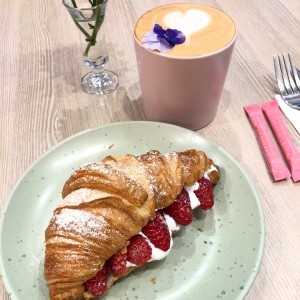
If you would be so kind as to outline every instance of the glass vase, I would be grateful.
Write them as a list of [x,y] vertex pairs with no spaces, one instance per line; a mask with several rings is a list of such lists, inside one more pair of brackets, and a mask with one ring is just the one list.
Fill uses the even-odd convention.
[[82,52],[83,62],[92,69],[91,71],[83,76],[81,80],[81,87],[84,92],[95,95],[101,95],[109,93],[117,89],[118,85],[118,78],[115,73],[104,68],[109,59],[104,38],[103,39],[105,32],[101,28],[104,21],[108,0],[61,0],[70,14],[75,24],[81,32],[84,39],[84,48]]

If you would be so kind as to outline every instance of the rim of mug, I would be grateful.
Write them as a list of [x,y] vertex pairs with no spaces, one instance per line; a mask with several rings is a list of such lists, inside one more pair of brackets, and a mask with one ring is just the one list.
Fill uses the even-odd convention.
[[[154,54],[154,55],[158,55],[165,58],[172,59],[177,59],[190,60],[208,57],[212,56],[224,51],[225,50],[230,47],[234,44],[237,38],[238,33],[236,24],[232,17],[223,11],[215,7],[210,6],[196,3],[188,2],[189,3],[181,2],[177,2],[175,3],[171,3],[157,6],[147,11],[141,15],[135,23],[134,26],[134,33],[133,33],[135,41],[137,44],[147,51]],[[160,7],[172,5],[176,5],[177,4],[192,4],[202,6],[206,6],[210,8],[212,8],[219,11],[223,13],[231,19],[234,25],[235,29],[235,33],[230,41],[223,47],[219,49],[209,53],[205,53],[200,55],[186,56],[172,55],[165,53],[158,52],[150,50],[144,47],[141,41],[139,41],[135,33],[135,31],[137,24],[141,18],[143,16],[150,11]]]
[[205,58],[213,56],[217,54],[226,50],[226,49],[231,47],[235,42],[238,34],[236,29],[236,31],[235,34],[230,42],[223,47],[217,50],[212,52],[199,55],[189,56],[170,55],[170,54],[153,51],[144,47],[142,43],[138,40],[136,36],[134,34],[134,38],[137,44],[146,51],[153,54],[167,59],[192,60],[201,58]]
[[62,0],[63,5],[69,10],[74,11],[90,10],[94,10],[93,9],[97,8],[97,7],[107,3],[108,1],[109,0],[105,0],[101,3],[95,6],[87,7],[76,8],[72,6],[71,6],[66,2],[69,0]]

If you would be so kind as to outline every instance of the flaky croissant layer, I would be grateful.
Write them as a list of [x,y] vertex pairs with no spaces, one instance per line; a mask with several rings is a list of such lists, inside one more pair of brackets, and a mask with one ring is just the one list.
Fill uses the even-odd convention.
[[207,170],[212,169],[209,173],[210,180],[214,185],[219,179],[219,169],[206,155],[203,151],[190,150],[183,152],[174,152],[163,155],[159,151],[153,150],[140,156],[126,155],[118,157],[109,156],[99,162],[84,165],[74,172],[65,184],[62,192],[63,200],[57,208],[45,233],[46,247],[45,253],[44,274],[49,287],[49,295],[51,300],[72,300],[82,298],[84,293],[84,282],[94,277],[110,257],[124,247],[130,238],[140,232],[143,227],[154,217],[156,209],[162,209],[172,204],[185,185],[190,186],[200,179]]

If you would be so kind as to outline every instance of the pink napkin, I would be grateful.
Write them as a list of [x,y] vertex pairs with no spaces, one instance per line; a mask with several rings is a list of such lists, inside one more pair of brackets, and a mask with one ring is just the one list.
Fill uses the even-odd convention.
[[271,134],[264,116],[260,105],[256,104],[252,104],[244,107],[259,141],[266,160],[268,164],[270,170],[273,176],[275,181],[283,180],[290,177],[291,175],[281,155]]
[[297,149],[289,132],[285,124],[280,111],[278,104],[276,100],[272,100],[263,104],[262,107],[263,110],[268,119],[274,133],[278,142],[287,161],[290,167],[292,177],[295,182],[300,180],[300,153]]

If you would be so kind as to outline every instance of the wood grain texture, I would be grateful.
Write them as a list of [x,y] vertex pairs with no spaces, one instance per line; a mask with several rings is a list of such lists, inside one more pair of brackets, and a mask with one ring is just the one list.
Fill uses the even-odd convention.
[[[109,1],[105,23],[109,33],[107,39],[110,61],[107,67],[113,70],[119,75],[120,85],[117,91],[112,94],[100,97],[90,96],[80,91],[80,77],[87,70],[81,62],[80,51],[80,36],[67,12],[60,1],[8,1],[0,0],[0,53],[0,80],[1,84],[0,97],[0,172],[1,176],[0,203],[2,207],[15,183],[29,165],[48,149],[63,139],[83,130],[119,121],[144,120],[139,83],[133,45],[132,32],[134,24],[139,15],[156,6],[171,2],[166,0],[117,0]],[[274,183],[269,173],[252,129],[243,109],[244,104],[261,103],[271,99],[276,91],[272,58],[273,54],[291,51],[296,63],[300,66],[299,38],[300,34],[300,5],[298,0],[251,0],[229,1],[225,0],[189,1],[180,2],[195,2],[220,8],[232,16],[238,27],[238,39],[217,116],[213,122],[198,132],[221,146],[235,157],[254,181],[264,209],[267,231],[265,252],[259,273],[246,299],[299,299],[300,269],[300,216],[300,183],[294,183],[290,180]],[[292,127],[287,123],[290,133],[300,149],[300,137]],[[10,299],[1,283],[0,288],[0,300]]]

